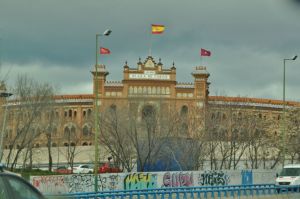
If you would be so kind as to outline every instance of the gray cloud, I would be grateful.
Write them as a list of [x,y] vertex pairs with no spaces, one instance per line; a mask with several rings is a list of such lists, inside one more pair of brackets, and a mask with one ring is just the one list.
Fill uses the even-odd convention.
[[[240,95],[245,96],[282,99],[282,78],[283,58],[288,58],[300,53],[300,39],[299,6],[294,6],[300,1],[290,0],[253,0],[249,1],[241,0],[217,0],[213,1],[197,0],[176,1],[168,0],[161,1],[157,0],[148,1],[132,0],[91,0],[83,1],[75,0],[69,1],[53,0],[49,1],[31,0],[22,1],[12,0],[2,0],[0,7],[0,37],[0,47],[2,66],[0,73],[0,78],[9,71],[9,82],[12,84],[17,72],[27,72],[37,78],[60,85],[62,93],[90,93],[92,80],[90,71],[95,63],[95,34],[111,27],[113,31],[110,37],[100,37],[100,45],[111,49],[112,54],[108,56],[100,56],[100,62],[106,64],[110,73],[108,80],[121,80],[124,63],[126,59],[131,67],[135,67],[139,57],[143,59],[148,56],[150,43],[152,43],[152,54],[156,59],[161,58],[165,67],[171,67],[173,60],[177,68],[177,77],[180,82],[193,82],[191,74],[192,68],[197,65],[206,65],[210,74],[211,88],[211,94],[221,93],[234,96]],[[298,90],[300,70],[300,59],[287,63],[287,99],[300,100],[300,94]],[[166,30],[164,34],[150,37],[150,26],[153,22],[166,25]],[[212,57],[200,59],[199,48],[205,48],[212,51]]]

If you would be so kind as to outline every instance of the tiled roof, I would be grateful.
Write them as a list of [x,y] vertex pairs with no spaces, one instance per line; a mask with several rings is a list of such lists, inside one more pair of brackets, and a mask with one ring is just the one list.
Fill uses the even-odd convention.
[[[233,102],[234,103],[244,104],[255,105],[253,104],[264,106],[268,105],[271,106],[275,106],[282,107],[283,103],[283,101],[281,100],[268,99],[260,98],[256,98],[238,97],[234,97],[216,96],[209,96],[208,99],[209,102],[218,102],[229,103]],[[289,106],[295,106],[300,107],[300,102],[290,101],[286,101],[286,105]]]
[[54,96],[55,101],[56,100],[63,99],[93,99],[94,97],[94,95],[92,94],[80,94],[76,95],[58,95]]
[[55,102],[59,103],[74,102],[93,102],[94,98],[94,95],[92,94],[81,94],[77,95],[58,95],[54,96]]

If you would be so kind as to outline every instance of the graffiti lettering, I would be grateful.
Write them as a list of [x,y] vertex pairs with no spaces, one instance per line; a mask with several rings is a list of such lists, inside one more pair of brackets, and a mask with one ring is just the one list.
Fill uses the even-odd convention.
[[209,185],[213,186],[222,185],[228,185],[229,181],[230,180],[228,175],[224,174],[224,172],[220,171],[205,171],[205,172],[199,175],[198,181],[199,185]]
[[65,185],[65,177],[63,176],[34,176],[33,178],[32,176],[32,181],[31,181],[34,187],[35,186],[37,189],[42,190],[43,190],[44,193],[63,193],[68,192],[68,188]]
[[69,190],[70,194],[71,193],[79,192],[92,191],[93,185],[94,180],[92,175],[87,175],[81,174],[83,175],[73,175],[68,178]]
[[180,173],[174,173],[166,172],[163,177],[163,186],[161,187],[180,187],[189,186],[193,186],[193,174],[192,172],[188,173],[178,172]]
[[119,189],[119,188],[118,184],[119,186],[120,176],[118,175],[112,175],[104,176],[100,175],[98,179],[98,190],[106,191],[110,191]]
[[124,179],[124,189],[127,190],[143,189],[152,188],[156,188],[157,186],[157,175],[155,174],[145,173],[147,174],[141,173],[131,173],[133,174],[128,174]]

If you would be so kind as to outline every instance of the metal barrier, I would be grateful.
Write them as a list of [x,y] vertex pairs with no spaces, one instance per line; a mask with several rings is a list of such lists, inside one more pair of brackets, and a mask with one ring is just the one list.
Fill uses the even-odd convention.
[[255,185],[239,185],[217,186],[186,187],[172,187],[153,189],[129,190],[125,190],[105,191],[97,193],[93,192],[73,193],[56,195],[47,195],[48,198],[62,198],[85,199],[103,199],[107,198],[116,199],[134,199],[132,198],[141,199],[192,199],[201,198],[205,199],[212,198],[232,198],[244,196],[253,196],[268,195],[286,193],[296,192],[300,192],[300,186],[277,186],[273,184],[257,184]]

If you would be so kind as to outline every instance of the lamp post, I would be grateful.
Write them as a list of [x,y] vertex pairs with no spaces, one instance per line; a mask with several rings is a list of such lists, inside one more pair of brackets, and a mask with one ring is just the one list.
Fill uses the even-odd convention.
[[[1,135],[0,140],[0,162],[1,162],[3,155],[3,143],[5,128],[6,121],[7,109],[8,105],[6,105],[5,108],[3,120],[2,127]],[[5,91],[0,91],[0,97],[3,98],[1,97],[5,98],[9,97],[13,94]]]
[[99,51],[98,42],[98,38],[101,36],[108,36],[110,35],[112,31],[110,29],[106,29],[102,34],[97,33],[96,36],[96,56],[95,73],[96,77],[95,78],[95,119],[94,123],[95,133],[94,139],[95,151],[94,170],[95,178],[95,186],[94,188],[95,192],[98,192],[98,174],[97,176],[98,170],[99,161],[98,163],[99,154],[98,137],[99,132],[98,115],[98,101],[99,97],[98,92],[98,57]]
[[283,152],[283,166],[285,165],[285,161],[286,145],[286,109],[285,92],[285,64],[286,66],[285,62],[288,60],[293,60],[293,61],[297,59],[297,55],[296,55],[292,58],[283,59],[283,120],[282,125],[283,123],[282,130],[283,142],[282,144],[283,150],[282,154]]

